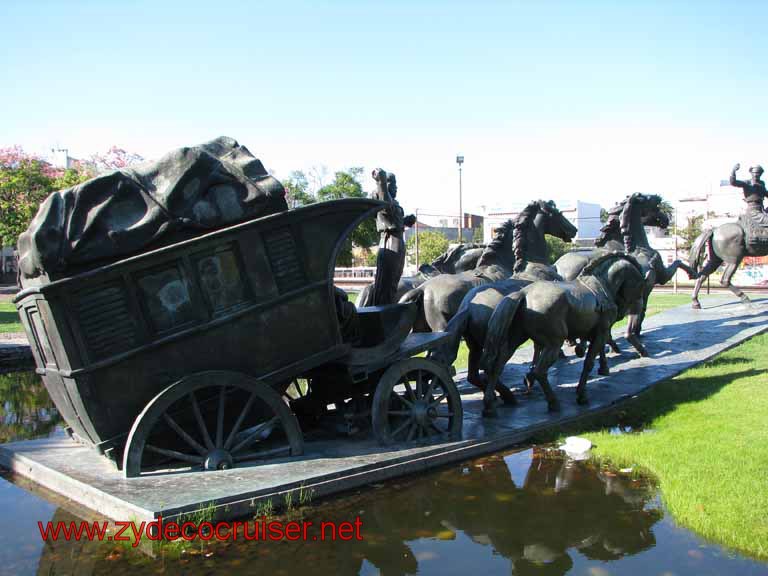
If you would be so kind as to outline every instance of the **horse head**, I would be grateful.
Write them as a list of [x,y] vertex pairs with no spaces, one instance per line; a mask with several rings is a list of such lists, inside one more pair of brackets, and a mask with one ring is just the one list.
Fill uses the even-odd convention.
[[662,198],[658,195],[653,194],[633,193],[608,211],[608,218],[601,230],[600,236],[595,240],[595,245],[601,247],[612,241],[622,242],[626,251],[630,252],[637,247],[648,248],[648,243],[644,228],[646,226],[653,226],[665,228],[669,225],[669,216],[664,212]]
[[558,238],[566,242],[571,242],[578,232],[577,227],[565,217],[561,211],[557,207],[554,201],[545,201],[539,200],[538,203],[540,212],[544,217],[544,233]]
[[576,236],[577,228],[562,214],[553,201],[538,200],[531,203],[519,214],[515,222],[514,231],[513,250],[515,258],[515,272],[521,272],[530,261],[543,263],[547,263],[547,249],[545,235],[549,234],[569,243]]

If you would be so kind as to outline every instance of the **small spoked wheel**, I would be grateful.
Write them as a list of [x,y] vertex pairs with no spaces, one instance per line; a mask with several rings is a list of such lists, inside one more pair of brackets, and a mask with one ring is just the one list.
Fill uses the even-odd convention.
[[439,439],[456,440],[461,438],[462,421],[463,415],[460,396],[455,384],[444,367],[431,360],[420,358],[410,358],[393,365],[384,372],[377,386],[374,396],[372,412],[373,430],[379,442],[386,445],[398,442]]
[[223,371],[209,371],[189,376],[167,387],[152,400],[135,420],[127,440],[123,457],[123,470],[126,477],[136,477],[144,473],[187,467],[206,470],[224,470],[242,462],[303,453],[303,439],[297,420],[286,403],[276,391],[266,384],[243,374]]

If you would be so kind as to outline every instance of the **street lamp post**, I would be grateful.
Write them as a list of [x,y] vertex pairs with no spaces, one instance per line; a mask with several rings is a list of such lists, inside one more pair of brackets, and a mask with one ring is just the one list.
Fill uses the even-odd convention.
[[458,165],[459,173],[459,208],[458,231],[457,240],[460,245],[463,241],[462,237],[463,217],[462,194],[462,165],[464,161],[464,155],[456,155],[456,161]]
[[415,238],[416,265],[417,271],[420,265],[419,256],[419,209],[417,208],[415,212],[416,221],[414,226]]

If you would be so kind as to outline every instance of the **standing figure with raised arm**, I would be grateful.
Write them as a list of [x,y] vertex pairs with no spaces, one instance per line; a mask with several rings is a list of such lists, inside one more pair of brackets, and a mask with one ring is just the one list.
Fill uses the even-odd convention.
[[760,178],[764,171],[760,165],[754,166],[750,168],[751,178],[749,182],[738,180],[735,173],[740,169],[740,164],[736,163],[730,175],[729,185],[743,189],[744,199],[748,207],[748,212],[758,214],[758,219],[768,222],[766,218],[763,203],[764,198],[768,195],[765,184]]
[[415,225],[415,215],[404,216],[404,211],[396,200],[397,188],[395,175],[380,169],[374,169],[372,175],[377,184],[376,198],[387,203],[387,206],[378,212],[376,220],[377,230],[380,234],[376,273],[374,285],[368,302],[360,303],[364,306],[372,306],[390,304],[394,303],[398,284],[404,268],[405,256],[404,228]]

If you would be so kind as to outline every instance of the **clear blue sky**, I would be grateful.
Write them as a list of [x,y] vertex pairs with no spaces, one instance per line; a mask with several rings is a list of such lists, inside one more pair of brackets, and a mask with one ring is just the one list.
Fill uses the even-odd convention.
[[394,170],[405,206],[457,211],[456,153],[464,153],[465,206],[502,205],[538,197],[593,200],[608,204],[635,190],[658,192],[669,198],[699,192],[726,175],[734,162],[768,164],[766,97],[768,93],[768,3],[664,2],[198,2],[0,1],[0,71],[0,146],[19,144],[34,152],[58,145],[69,148],[73,155],[86,156],[115,144],[150,157],[223,134],[238,138],[281,178],[291,170],[326,165],[330,171],[356,165]]

